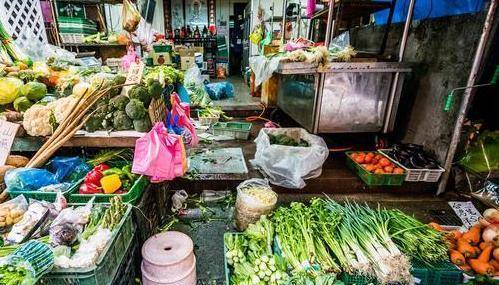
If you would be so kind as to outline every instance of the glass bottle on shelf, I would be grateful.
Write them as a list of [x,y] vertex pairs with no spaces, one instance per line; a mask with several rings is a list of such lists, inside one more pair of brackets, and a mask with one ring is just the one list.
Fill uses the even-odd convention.
[[186,28],[184,27],[182,27],[180,31],[180,38],[185,38],[187,36],[186,32]]
[[204,25],[202,32],[202,36],[203,38],[207,38],[209,33],[206,25]]
[[187,38],[191,38],[192,36],[192,31],[189,25],[187,25],[186,34],[186,36]]
[[194,38],[200,38],[201,36],[200,31],[198,26],[196,24],[196,27],[194,31]]

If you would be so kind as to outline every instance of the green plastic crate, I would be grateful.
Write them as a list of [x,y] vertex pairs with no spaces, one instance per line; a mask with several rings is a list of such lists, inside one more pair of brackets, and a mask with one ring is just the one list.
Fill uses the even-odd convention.
[[[352,159],[350,155],[355,152],[351,151],[346,153],[347,159],[347,165],[353,170],[354,170],[361,179],[365,183],[369,186],[398,186],[402,185],[406,177],[406,173],[402,174],[375,174],[370,172],[366,170],[359,164]],[[379,154],[384,155],[378,152],[376,152]]]
[[37,284],[58,285],[107,285],[111,284],[116,273],[126,254],[133,244],[132,243],[135,234],[135,230],[131,214],[132,206],[128,204],[124,217],[118,226],[118,230],[114,232],[111,240],[100,255],[95,265],[88,268],[74,269],[54,269],[40,280]]
[[[57,196],[57,192],[52,192],[30,191],[23,191],[7,190],[7,194],[8,193],[10,198],[12,199],[20,195],[24,195],[26,199],[33,199],[41,201],[54,202]],[[71,188],[64,192],[62,192],[62,194],[68,201],[70,193],[73,187],[71,187]],[[77,184],[77,185],[82,184],[80,183],[84,180],[80,180]]]
[[219,122],[214,124],[212,128],[214,135],[222,135],[234,137],[235,139],[246,140],[249,138],[250,133],[252,125],[251,123],[243,122]]
[[131,189],[127,193],[123,194],[92,194],[94,195],[86,194],[79,194],[78,191],[81,183],[77,184],[69,190],[69,203],[85,203],[89,201],[94,197],[95,197],[94,203],[109,203],[109,200],[113,197],[119,195],[124,203],[129,203],[135,205],[140,199],[144,190],[149,184],[149,180],[146,176],[142,175],[135,182]]
[[171,52],[172,50],[172,46],[170,45],[152,45],[154,52],[159,53]]
[[432,268],[429,268],[430,274],[428,284],[452,285],[463,284],[463,276],[462,271],[457,268],[449,262],[445,262],[438,265]]

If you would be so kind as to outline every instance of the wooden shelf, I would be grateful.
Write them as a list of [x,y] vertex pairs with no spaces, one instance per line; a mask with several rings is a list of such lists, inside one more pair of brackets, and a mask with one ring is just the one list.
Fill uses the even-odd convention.
[[[72,138],[62,146],[65,147],[90,147],[99,148],[122,147],[128,147],[132,148],[135,147],[135,142],[139,137],[89,137],[77,136]],[[16,137],[10,150],[14,152],[31,151],[35,152],[42,146],[46,138],[42,137]]]

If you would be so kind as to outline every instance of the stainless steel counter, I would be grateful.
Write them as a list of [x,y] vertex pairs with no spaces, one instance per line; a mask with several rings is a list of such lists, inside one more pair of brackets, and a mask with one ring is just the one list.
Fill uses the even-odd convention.
[[[280,85],[278,95],[278,106],[285,112],[310,132],[315,133],[381,132],[386,123],[388,131],[392,130],[395,117],[400,97],[404,74],[411,71],[408,64],[396,62],[375,62],[371,63],[332,63],[326,68],[317,67],[304,63],[282,63],[277,72],[280,78]],[[394,75],[398,72],[400,76],[397,86],[392,86]],[[388,104],[390,100],[391,88],[396,88],[392,106]],[[388,118],[387,113],[393,114]]]

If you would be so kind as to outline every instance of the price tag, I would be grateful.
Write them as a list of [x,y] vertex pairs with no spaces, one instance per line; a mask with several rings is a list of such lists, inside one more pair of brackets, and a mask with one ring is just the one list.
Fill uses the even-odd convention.
[[129,68],[127,76],[125,83],[127,86],[123,87],[121,94],[123,95],[127,95],[128,91],[134,86],[132,85],[138,84],[141,82],[145,65],[142,61],[137,63],[132,63]]
[[13,123],[1,120],[0,121],[0,166],[4,165],[10,152],[15,136],[20,125],[18,124]]
[[479,211],[476,209],[471,201],[467,201],[469,202],[449,202],[450,207],[453,209],[456,214],[461,220],[466,228],[469,228],[478,222],[481,217],[482,217]]

